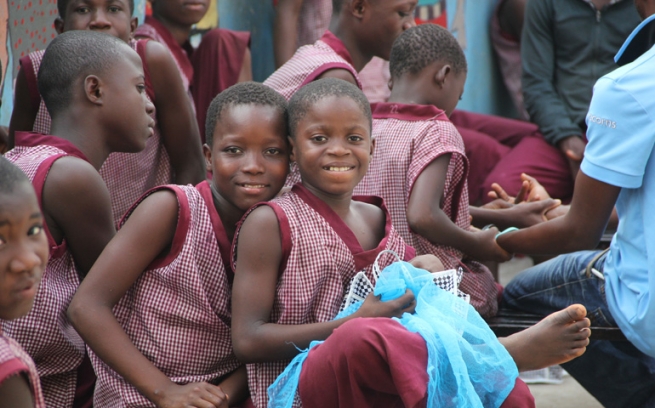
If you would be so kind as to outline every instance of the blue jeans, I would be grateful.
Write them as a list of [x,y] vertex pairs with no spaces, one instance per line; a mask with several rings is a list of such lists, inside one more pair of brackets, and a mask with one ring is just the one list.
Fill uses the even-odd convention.
[[[517,276],[503,290],[503,305],[537,314],[547,315],[576,303],[582,304],[586,307],[592,326],[616,326],[605,299],[604,281],[592,274],[588,277],[585,272],[587,266],[600,251],[582,251],[563,255],[528,269]],[[642,353],[629,342],[613,342],[602,340],[591,341],[583,356],[562,365],[583,387],[606,407],[655,407],[655,359]],[[594,263],[595,268],[602,273],[605,260],[604,256]]]

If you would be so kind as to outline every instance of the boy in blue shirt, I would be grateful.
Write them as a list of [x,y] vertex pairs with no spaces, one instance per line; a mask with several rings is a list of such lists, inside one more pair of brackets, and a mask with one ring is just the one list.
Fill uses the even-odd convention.
[[[630,342],[615,343],[604,341],[592,341],[582,357],[565,365],[566,370],[606,407],[655,406],[655,302],[650,296],[655,290],[655,214],[648,208],[655,200],[655,159],[653,155],[655,139],[655,101],[652,97],[655,82],[652,73],[655,69],[655,46],[651,48],[634,61],[604,76],[597,81],[587,120],[589,141],[577,180],[570,210],[566,216],[531,228],[497,237],[497,243],[507,251],[527,253],[565,253],[596,246],[615,203],[619,217],[619,227],[607,252],[585,251],[561,256],[522,273],[506,287],[503,298],[510,306],[539,313],[548,313],[571,303],[579,302],[585,305],[593,325],[618,325]],[[655,18],[655,0],[636,0],[636,6],[643,19],[649,16],[632,34],[624,47]]]

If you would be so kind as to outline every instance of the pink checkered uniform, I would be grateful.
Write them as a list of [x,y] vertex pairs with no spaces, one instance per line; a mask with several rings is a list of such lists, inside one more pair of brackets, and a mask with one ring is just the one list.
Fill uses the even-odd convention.
[[[154,130],[154,135],[148,139],[144,150],[138,153],[112,153],[103,164],[100,173],[110,192],[114,220],[118,222],[127,209],[144,193],[154,186],[170,183],[172,179],[172,170],[169,157],[164,145],[157,124]],[[45,50],[31,53],[21,59],[21,65],[27,81],[33,106],[38,106],[38,110],[33,127],[33,132],[44,134],[49,134],[52,120],[38,91],[37,82],[37,75]],[[150,82],[148,67],[145,63],[145,51],[147,40],[136,41],[132,40],[129,44],[142,58],[147,88],[147,96],[154,103],[155,99]],[[155,113],[151,116],[156,120]]]
[[[336,316],[353,277],[360,271],[365,271],[369,279],[373,280],[372,267],[377,256],[382,250],[391,249],[402,259],[412,259],[415,253],[414,248],[408,247],[391,225],[391,219],[380,198],[367,196],[353,197],[357,201],[367,202],[382,208],[386,214],[385,236],[376,249],[364,251],[352,231],[331,208],[301,185],[297,183],[290,192],[267,203],[261,204],[270,206],[276,214],[280,225],[283,255],[270,322],[281,324],[306,324],[329,321]],[[288,364],[290,360],[247,365],[248,380],[252,398],[256,407],[266,407],[268,400],[267,389]],[[378,263],[383,268],[396,260],[391,254],[384,254]]]
[[[115,316],[134,344],[152,363],[175,383],[215,382],[240,366],[232,351],[230,297],[233,276],[229,259],[231,246],[213,202],[210,187],[206,180],[196,186],[162,186],[149,191],[129,210],[123,222],[143,199],[157,191],[168,190],[176,194],[179,204],[178,223],[170,252],[165,257],[155,260],[114,307]],[[94,407],[154,407],[155,405],[90,351],[93,365],[98,377],[94,398]]]
[[[65,240],[57,245],[46,226],[45,230],[50,248],[50,255],[32,309],[25,317],[9,321],[2,321],[2,331],[17,341],[33,359],[40,375],[44,398],[48,407],[72,407],[76,387],[77,371],[85,355],[84,343],[67,319],[66,312],[69,304],[80,282],[71,253],[67,248]],[[16,132],[16,147],[7,153],[6,157],[23,171],[33,184],[41,208],[43,208],[42,195],[44,184],[49,171],[54,162],[61,157],[72,156],[86,160],[83,154],[69,142],[56,137],[22,132]]]
[[497,313],[497,288],[490,272],[483,264],[466,258],[464,254],[455,248],[433,244],[421,236],[411,231],[407,219],[407,206],[414,184],[421,173],[430,163],[443,154],[451,154],[444,190],[444,200],[441,208],[456,225],[463,229],[470,228],[467,181],[468,163],[461,137],[444,112],[430,105],[409,105],[390,103],[374,104],[373,121],[373,136],[376,141],[375,152],[367,174],[354,191],[358,194],[375,194],[381,196],[388,204],[394,226],[405,240],[416,249],[417,254],[435,254],[447,269],[461,267],[466,271],[459,289],[471,295],[471,303],[482,316],[491,316]]
[[33,361],[17,342],[6,336],[0,331],[0,385],[7,379],[16,375],[26,375],[29,383],[33,398],[35,408],[45,408],[45,404],[42,393],[38,373]]

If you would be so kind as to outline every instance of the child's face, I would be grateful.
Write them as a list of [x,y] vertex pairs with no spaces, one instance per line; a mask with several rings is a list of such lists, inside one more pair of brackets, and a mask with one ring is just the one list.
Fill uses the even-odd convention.
[[127,0],[72,0],[67,4],[66,11],[65,20],[57,19],[55,22],[55,27],[59,33],[72,30],[92,30],[109,34],[122,40],[128,43],[137,25],[137,19],[131,17],[131,12]]
[[330,96],[316,102],[297,125],[295,136],[292,140],[292,160],[296,161],[303,180],[303,184],[313,189],[332,195],[352,194],[354,188],[364,176],[368,168],[373,150],[370,123],[357,103],[349,97],[338,97]]
[[271,106],[249,104],[230,106],[223,110],[214,130],[213,145],[210,149],[206,144],[203,148],[208,171],[212,171],[213,185],[225,203],[245,213],[255,203],[272,199],[283,188],[289,169],[289,157],[285,119],[279,110]]
[[152,0],[153,11],[155,17],[171,21],[184,26],[190,26],[197,23],[203,18],[207,11],[209,6],[209,0]]
[[12,194],[0,194],[0,319],[7,320],[15,319],[26,315],[31,309],[44,270],[47,264],[48,256],[48,244],[46,235],[43,228],[44,221],[31,184],[24,182],[16,186]]
[[387,60],[389,59],[390,54],[393,43],[398,36],[407,29],[415,26],[414,13],[417,4],[417,0],[378,0],[372,1],[368,0],[369,8],[368,18],[363,21],[367,22],[361,28],[366,31],[363,34],[367,39],[368,46],[374,55]]
[[121,152],[138,152],[144,149],[148,138],[153,135],[154,121],[150,115],[154,113],[154,106],[146,96],[144,76],[141,59],[135,51],[125,46],[124,51],[124,57],[114,63],[101,77],[102,85],[103,111],[103,121],[98,125],[103,127],[116,136],[112,138],[112,151]]

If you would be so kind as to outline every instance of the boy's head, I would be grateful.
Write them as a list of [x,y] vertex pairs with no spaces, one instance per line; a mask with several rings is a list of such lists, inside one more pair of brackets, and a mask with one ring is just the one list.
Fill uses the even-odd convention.
[[257,202],[270,200],[280,191],[284,184],[289,168],[286,113],[287,109],[287,101],[281,95],[269,87],[255,82],[243,82],[235,85],[225,90],[215,97],[208,109],[206,123],[206,143],[203,149],[206,160],[207,170],[212,172],[213,186],[224,202],[244,212]]
[[125,42],[129,41],[138,24],[137,18],[132,16],[134,9],[134,0],[58,0],[57,5],[59,13],[59,17],[55,20],[55,29],[60,34],[67,31],[76,30],[91,30],[105,33],[121,39]]
[[60,114],[70,113],[82,117],[94,117],[97,133],[113,134],[111,151],[133,152],[142,150],[148,137],[152,134],[153,120],[148,115],[154,111],[154,107],[147,99],[145,92],[145,80],[141,60],[137,53],[116,37],[91,31],[68,31],[56,37],[47,48],[40,66],[38,76],[38,88],[54,124]]
[[304,183],[322,191],[335,194],[350,193],[364,176],[367,170],[373,150],[373,143],[371,139],[372,119],[370,104],[361,90],[348,82],[337,79],[327,78],[310,83],[299,90],[289,101],[289,125],[292,148],[291,159],[297,163]]
[[457,41],[447,29],[434,24],[425,24],[410,29],[401,34],[393,45],[390,58],[390,73],[394,85],[402,80],[413,81],[423,81],[426,86],[422,87],[429,96],[430,102],[445,111],[448,115],[452,113],[462,95],[467,72],[467,64],[465,56]]
[[0,319],[7,320],[15,319],[25,315],[30,311],[45,267],[48,259],[48,241],[43,227],[44,221],[32,186],[23,172],[0,155]]
[[153,16],[158,19],[163,19],[167,21],[173,22],[181,26],[191,26],[199,22],[204,16],[208,10],[210,0],[151,0],[153,12]]
[[337,19],[340,26],[344,29],[351,31],[359,47],[371,56],[376,56],[388,60],[391,47],[395,39],[406,29],[415,26],[414,13],[418,0],[333,0],[333,17]]

